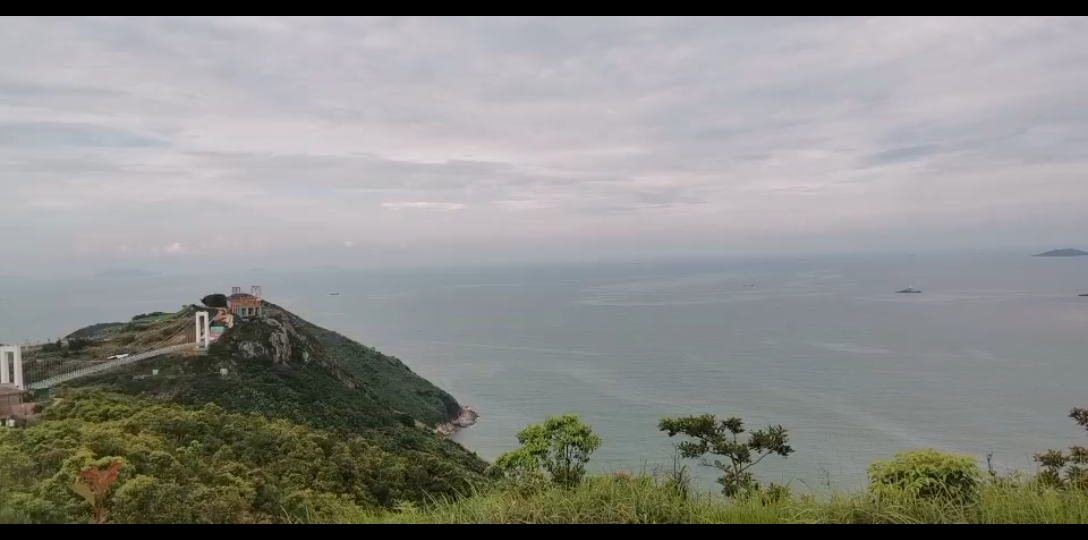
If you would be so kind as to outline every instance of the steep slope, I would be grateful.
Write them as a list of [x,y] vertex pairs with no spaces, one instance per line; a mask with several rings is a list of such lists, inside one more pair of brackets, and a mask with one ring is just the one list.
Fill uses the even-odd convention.
[[423,452],[440,460],[451,468],[458,484],[479,478],[487,467],[484,461],[454,442],[434,435],[433,429],[458,417],[463,409],[452,396],[411,371],[403,362],[308,322],[278,306],[267,303],[262,317],[239,321],[211,347],[206,355],[162,357],[78,381],[71,386],[98,387],[108,391],[195,407],[212,403],[234,413],[254,413],[316,428],[364,438],[388,452]]

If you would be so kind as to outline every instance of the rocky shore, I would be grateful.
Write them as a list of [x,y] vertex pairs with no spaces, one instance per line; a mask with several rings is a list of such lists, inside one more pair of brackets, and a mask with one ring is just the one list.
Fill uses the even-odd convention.
[[438,434],[445,436],[451,436],[463,429],[470,428],[476,424],[480,416],[476,411],[469,407],[462,407],[460,416],[456,419],[449,423],[437,426],[435,430]]

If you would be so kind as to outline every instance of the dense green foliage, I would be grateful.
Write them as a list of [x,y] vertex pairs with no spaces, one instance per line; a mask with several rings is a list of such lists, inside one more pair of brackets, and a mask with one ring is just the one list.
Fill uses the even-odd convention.
[[127,323],[115,322],[110,323],[100,323],[88,326],[75,331],[68,335],[67,338],[89,338],[100,334],[108,330],[125,326]]
[[982,472],[974,458],[927,449],[896,453],[895,459],[875,462],[869,467],[870,487],[871,491],[878,496],[888,492],[905,493],[917,498],[948,499],[963,501],[973,500],[982,478]]
[[[720,470],[722,475],[717,481],[723,488],[723,494],[728,497],[747,497],[765,491],[750,470],[772,454],[785,458],[795,452],[789,445],[788,432],[780,426],[773,426],[752,432],[745,438],[746,430],[742,420],[735,417],[720,421],[712,415],[690,417],[660,420],[659,429],[672,437],[683,435],[692,439],[681,442],[677,447],[682,458],[704,460],[703,464]],[[771,485],[765,490],[777,497],[784,494],[783,487]],[[724,458],[727,462],[716,460],[711,463],[703,459],[708,454]]]
[[586,468],[591,456],[602,444],[601,439],[593,434],[592,428],[582,423],[576,415],[564,415],[556,417],[548,417],[544,424],[529,426],[518,434],[518,440],[522,447],[517,450],[504,454],[496,461],[495,470],[513,478],[522,479],[535,474],[544,473],[556,485],[572,487],[581,483],[586,473]]
[[[135,365],[130,368],[79,381],[80,386],[106,385],[111,390],[134,395],[155,396],[186,404],[215,403],[231,411],[256,412],[322,428],[360,433],[375,429],[414,428],[417,421],[432,427],[449,421],[459,415],[461,407],[453,397],[414,373],[401,362],[342,336],[310,324],[268,303],[265,318],[240,321],[212,347],[207,355],[179,361],[171,357]],[[160,369],[160,378],[146,377],[152,369]],[[221,368],[228,368],[229,377],[220,377]]]
[[226,295],[217,293],[206,296],[202,299],[203,305],[212,308],[229,308],[229,299]]
[[358,511],[363,508],[394,507],[401,500],[421,504],[435,497],[453,497],[472,490],[477,477],[453,461],[433,453],[402,447],[390,450],[362,437],[347,437],[257,415],[234,414],[212,404],[197,408],[153,402],[94,390],[72,391],[45,411],[42,423],[24,430],[0,430],[0,507],[7,510],[7,520],[29,519],[41,523],[87,523],[89,506],[69,489],[81,469],[123,460],[119,482],[112,488],[109,506],[111,523],[259,523],[318,516],[332,512]]
[[160,319],[175,315],[172,313],[161,312],[157,311],[157,312],[146,313],[134,316],[132,319],[133,322],[155,319]]

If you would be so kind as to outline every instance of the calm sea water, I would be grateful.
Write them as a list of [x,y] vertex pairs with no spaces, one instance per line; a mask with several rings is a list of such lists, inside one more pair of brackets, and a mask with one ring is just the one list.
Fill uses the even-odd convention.
[[[511,269],[327,273],[308,275],[183,277],[55,283],[0,283],[0,342],[53,338],[90,323],[124,319],[136,313],[172,309],[212,292],[228,292],[232,285],[262,284],[266,297],[315,322],[396,356],[482,413],[482,424],[459,435],[460,442],[490,459],[516,446],[516,431],[551,414],[577,412],[605,438],[594,465],[601,470],[635,469],[670,462],[672,442],[655,428],[660,417],[704,413],[741,416],[753,425],[780,424],[789,428],[797,453],[788,460],[767,461],[764,478],[815,484],[827,475],[840,484],[860,482],[869,463],[903,449],[930,447],[983,456],[992,451],[999,466],[1030,468],[1033,452],[1083,442],[1083,435],[1065,415],[1072,406],[1088,406],[1088,297],[1088,259],[1043,259],[1012,255],[967,255],[950,257],[902,256],[592,265]],[[920,295],[896,295],[892,291],[912,285],[926,291]]]

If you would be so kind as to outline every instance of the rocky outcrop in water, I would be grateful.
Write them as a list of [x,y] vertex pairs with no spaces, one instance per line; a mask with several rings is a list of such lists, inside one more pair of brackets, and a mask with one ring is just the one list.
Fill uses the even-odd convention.
[[447,436],[451,436],[461,430],[469,428],[475,425],[478,421],[479,415],[476,411],[469,407],[462,407],[460,416],[452,422],[446,424],[440,425],[435,429],[436,433]]

